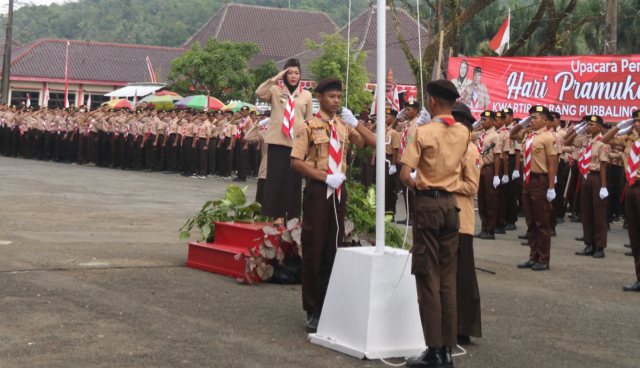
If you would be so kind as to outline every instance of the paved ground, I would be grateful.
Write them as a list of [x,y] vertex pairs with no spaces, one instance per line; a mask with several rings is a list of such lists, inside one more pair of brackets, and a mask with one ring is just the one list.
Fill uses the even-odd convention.
[[[183,267],[187,256],[187,245],[178,241],[178,230],[188,216],[197,211],[205,201],[222,195],[229,181],[108,170],[0,157],[0,367],[382,367],[379,361],[361,361],[307,343],[304,327],[305,314],[301,309],[300,288],[271,285],[241,286],[233,279]],[[633,282],[632,258],[624,256],[622,243],[628,240],[620,225],[613,225],[605,259],[580,258],[572,254],[583,247],[572,239],[581,233],[581,224],[561,224],[552,246],[551,272],[540,273],[518,270],[514,266],[528,257],[528,248],[520,246],[515,236],[525,231],[521,220],[518,231],[499,236],[497,241],[476,241],[477,266],[497,271],[497,275],[478,273],[482,298],[484,338],[474,340],[467,355],[455,359],[456,367],[637,367],[640,360],[639,294],[622,293],[621,286]],[[153,268],[88,270],[102,264],[109,266],[158,266]],[[75,267],[81,270],[20,272],[10,271]],[[249,181],[249,193],[255,192],[255,181]]]

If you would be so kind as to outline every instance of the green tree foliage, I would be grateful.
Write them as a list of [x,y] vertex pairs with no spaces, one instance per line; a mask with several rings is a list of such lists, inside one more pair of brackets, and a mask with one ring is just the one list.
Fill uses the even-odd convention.
[[274,60],[269,60],[269,61],[262,63],[258,67],[250,69],[250,72],[253,79],[249,90],[252,96],[260,84],[276,75],[280,71],[277,66]]
[[[248,101],[253,95],[249,90],[253,84],[254,79],[248,69],[248,61],[256,54],[260,53],[260,48],[254,43],[233,43],[229,41],[221,42],[211,37],[206,45],[201,50],[199,43],[195,43],[184,55],[171,61],[171,69],[167,78],[170,82],[172,90],[179,94],[188,95],[208,90],[212,96],[224,101],[229,100],[239,100]],[[191,92],[190,86],[194,86],[196,90]]]
[[[313,59],[307,60],[309,69],[312,75],[311,78],[318,82],[323,79],[329,77],[341,79],[345,84],[347,73],[347,42],[343,39],[341,35],[336,33],[332,35],[322,35],[323,44],[318,44],[308,39],[306,41],[306,48],[312,51]],[[370,92],[366,91],[363,87],[369,80],[369,76],[367,72],[365,63],[368,55],[368,51],[353,52],[354,48],[357,44],[357,38],[351,38],[351,60],[349,66],[348,95],[348,101],[342,101],[348,103],[348,108],[358,113],[366,108],[372,101],[372,96]]]

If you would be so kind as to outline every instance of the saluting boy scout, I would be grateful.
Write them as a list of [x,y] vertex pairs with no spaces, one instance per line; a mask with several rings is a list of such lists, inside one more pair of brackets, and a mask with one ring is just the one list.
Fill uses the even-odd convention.
[[342,103],[342,82],[334,78],[325,78],[316,85],[315,92],[320,105],[319,116],[317,115],[296,128],[291,156],[291,167],[302,175],[309,178],[304,190],[303,201],[303,210],[304,214],[301,239],[303,256],[302,261],[302,287],[303,307],[307,314],[307,331],[316,332],[332,269],[337,247],[341,245],[344,234],[344,221],[346,209],[347,193],[344,185],[346,166],[346,148],[350,143],[362,147],[368,146],[376,148],[375,136],[360,123],[349,110],[343,109],[342,118],[335,115]]
[[390,213],[395,217],[396,211],[397,195],[399,184],[397,172],[397,163],[399,159],[399,155],[401,142],[400,134],[391,127],[398,114],[397,110],[387,108],[385,116],[385,157],[385,213]]
[[495,111],[496,116],[494,122],[495,129],[501,140],[501,152],[499,156],[500,164],[500,174],[501,182],[497,188],[497,218],[496,233],[502,234],[506,233],[505,229],[507,221],[507,211],[506,192],[509,181],[508,170],[508,155],[510,148],[509,132],[506,126],[506,119],[507,115],[501,110],[496,112]]
[[[529,110],[531,116],[524,119],[511,130],[510,137],[512,141],[523,139],[522,148],[524,152],[523,198],[528,240],[530,248],[530,256],[528,261],[516,267],[521,268],[530,268],[535,271],[549,270],[551,238],[550,234],[549,219],[552,203],[555,198],[554,180],[557,173],[557,149],[554,143],[554,138],[546,129],[547,120],[553,118],[547,107],[536,105]],[[523,132],[530,124],[532,129]]]
[[[495,239],[495,232],[497,224],[498,214],[497,198],[498,194],[497,188],[501,182],[499,174],[501,161],[499,158],[502,153],[502,140],[496,132],[494,127],[495,119],[495,112],[486,110],[481,113],[481,130],[477,131],[472,134],[472,139],[477,146],[480,152],[484,155],[478,194],[478,208],[482,224],[481,231],[476,237],[482,239]],[[493,144],[493,148],[488,148]]]
[[[407,120],[399,124],[396,122],[397,126],[396,130],[400,133],[401,144],[399,154],[399,159],[401,159],[407,147],[413,139],[413,134],[417,127],[417,121],[420,110],[420,103],[416,101],[410,101],[404,105],[404,115],[399,114],[399,118],[403,117]],[[415,198],[414,193],[410,191],[403,185],[403,196],[405,204],[405,207],[408,207],[407,218],[403,221],[397,221],[397,223],[412,226],[412,204]],[[407,191],[408,193],[408,199],[407,196]]]

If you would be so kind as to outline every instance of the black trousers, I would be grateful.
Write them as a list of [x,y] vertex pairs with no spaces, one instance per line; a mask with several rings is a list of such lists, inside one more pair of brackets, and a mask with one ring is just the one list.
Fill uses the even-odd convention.
[[[199,138],[197,143],[198,167],[198,176],[206,176],[207,174],[208,149],[210,149],[206,143],[206,138]],[[205,151],[205,146],[207,148]]]
[[183,152],[185,172],[190,175],[195,174],[196,172],[196,163],[195,158],[196,160],[195,153],[196,149],[193,146],[193,137],[185,137],[182,147],[183,147]]
[[105,167],[110,167],[112,164],[112,150],[113,138],[114,134],[109,132],[103,132],[102,133],[100,155],[100,166]]
[[476,337],[482,337],[481,320],[481,303],[478,284],[475,267],[473,244],[473,235],[460,233],[458,247],[458,261],[456,285],[457,297],[457,334]]
[[176,140],[179,136],[175,133],[169,135],[167,142],[166,149],[166,154],[168,167],[167,170],[171,172],[175,172],[178,171],[177,167],[177,158],[178,146]]
[[221,166],[220,170],[223,176],[230,176],[231,172],[233,155],[233,151],[228,149],[231,145],[231,138],[225,137],[223,142],[221,144],[220,158]]
[[218,138],[212,138],[214,137],[210,138],[207,153],[207,175],[214,175],[216,171],[216,155],[218,140]]
[[234,154],[236,158],[236,165],[238,177],[240,179],[246,179],[247,167],[247,163],[249,148],[244,148],[246,143],[242,142],[243,141],[237,139],[234,150],[235,150]]
[[136,170],[140,170],[144,167],[142,167],[143,163],[143,154],[144,146],[141,147],[144,138],[142,135],[138,135],[140,136],[134,137],[133,148],[132,152],[133,154],[133,169]]
[[183,141],[182,135],[177,135],[177,143],[176,147],[177,157],[177,170],[180,172],[185,172],[185,164],[184,166],[185,161],[184,154],[183,145],[184,139]]
[[150,133],[145,143],[146,163],[146,168],[149,170],[155,170],[156,166],[157,146],[153,146],[156,140],[156,135]]
[[[564,160],[560,160],[558,164],[558,175],[557,173],[558,180],[555,186],[556,198],[554,202],[554,206],[556,209],[556,216],[559,218],[564,218],[566,213],[566,206],[565,191],[567,187],[568,183],[567,183],[570,170],[570,164]],[[567,190],[567,196],[569,193]]]
[[513,173],[515,170],[515,154],[513,155],[509,155],[508,160],[508,175],[510,179],[506,186],[506,219],[507,223],[514,224],[518,221],[518,213],[519,209],[518,204],[518,181],[523,180],[520,178],[513,180]]
[[125,138],[124,134],[122,137],[121,150],[122,159],[121,160],[121,170],[127,170],[132,168],[133,162],[133,143],[134,139],[133,135],[129,134]]
[[121,166],[122,148],[121,150],[123,135],[119,134],[117,137],[113,133],[113,138],[110,143],[111,145],[111,159],[110,168],[116,168]]
[[622,206],[621,197],[625,182],[624,166],[612,165],[607,168],[607,187],[609,194],[607,217],[610,223],[614,217],[618,217],[624,214]]

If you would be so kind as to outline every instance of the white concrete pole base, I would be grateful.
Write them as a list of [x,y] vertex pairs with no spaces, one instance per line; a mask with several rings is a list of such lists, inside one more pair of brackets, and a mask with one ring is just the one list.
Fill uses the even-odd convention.
[[[309,340],[314,343],[360,359],[364,358],[371,359],[402,357],[418,355],[426,349],[419,315],[415,279],[410,273],[411,261],[408,251],[386,247],[384,254],[377,254],[374,247],[340,248],[337,253],[317,333],[309,335]],[[407,266],[399,283],[405,262]],[[382,318],[388,303],[389,307]],[[397,290],[393,291],[398,282]]]

